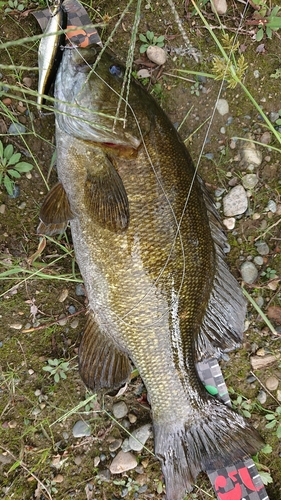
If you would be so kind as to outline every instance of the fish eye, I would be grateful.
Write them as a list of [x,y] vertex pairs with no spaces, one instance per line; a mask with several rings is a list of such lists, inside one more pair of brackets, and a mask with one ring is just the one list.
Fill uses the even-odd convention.
[[121,67],[117,65],[111,65],[109,69],[110,73],[115,76],[120,77],[124,74],[123,73]]

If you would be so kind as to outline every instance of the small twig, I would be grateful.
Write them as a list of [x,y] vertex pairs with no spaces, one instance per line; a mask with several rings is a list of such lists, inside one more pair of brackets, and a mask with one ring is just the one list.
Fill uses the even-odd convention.
[[58,319],[57,320],[47,324],[42,325],[28,329],[22,330],[22,333],[28,333],[40,330],[46,328],[47,328],[56,324],[58,324],[61,319],[67,319],[67,320],[82,313],[86,311],[86,308],[84,308],[72,314],[71,314],[66,317]]
[[255,374],[253,371],[250,371],[250,374],[256,378],[256,379],[264,390],[276,401],[279,406],[280,403],[275,397],[266,387],[261,381]]
[[264,232],[264,233],[255,238],[254,241],[256,241],[263,237],[264,237],[265,234],[270,231],[270,230],[281,222],[281,217],[277,222],[268,227]]

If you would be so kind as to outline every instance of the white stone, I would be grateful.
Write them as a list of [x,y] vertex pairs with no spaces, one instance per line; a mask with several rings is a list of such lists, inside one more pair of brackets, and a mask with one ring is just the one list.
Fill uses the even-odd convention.
[[164,64],[166,64],[165,63],[167,59],[167,55],[165,51],[165,50],[160,47],[156,46],[149,46],[146,52],[147,56],[151,61],[160,66]]
[[245,189],[252,189],[256,186],[258,182],[258,178],[256,174],[247,174],[242,177],[242,182]]
[[120,419],[125,417],[126,416],[128,412],[128,408],[124,401],[120,401],[119,402],[113,405],[113,414],[116,419]]
[[111,473],[114,474],[119,474],[126,471],[133,469],[137,466],[137,462],[136,458],[133,454],[129,452],[125,452],[121,450],[116,456],[113,460],[109,468]]
[[216,104],[216,108],[219,114],[223,116],[229,112],[229,106],[227,100],[223,99],[218,99],[217,103]]
[[226,0],[213,0],[211,3],[211,8],[213,12],[218,14],[219,15],[223,15],[226,13],[227,9],[227,5]]
[[242,185],[237,185],[231,189],[229,193],[223,198],[223,205],[224,215],[227,217],[231,217],[237,215],[243,214],[247,210],[248,206],[248,200],[246,192]]
[[242,264],[240,269],[242,278],[243,281],[250,284],[255,282],[254,281],[257,279],[258,275],[258,271],[256,267],[252,262],[247,261]]
[[[241,157],[244,163],[249,164],[251,164],[255,166],[259,166],[262,162],[262,155],[261,151],[256,150],[256,147],[254,142],[250,141],[243,141],[243,143],[241,149]],[[250,136],[246,137],[250,139]]]
[[275,376],[271,376],[266,380],[265,384],[268,390],[273,391],[277,389],[279,384],[279,382],[277,378]]
[[140,78],[150,78],[151,74],[150,74],[149,70],[145,69],[140,69],[137,73],[137,77]]
[[129,444],[132,450],[137,451],[141,451],[148,438],[149,438],[152,432],[150,424],[146,424],[137,429],[133,431],[129,438]]
[[235,225],[235,221],[236,221],[234,217],[229,217],[231,218],[224,219],[223,222],[224,226],[229,230],[230,230],[234,229]]

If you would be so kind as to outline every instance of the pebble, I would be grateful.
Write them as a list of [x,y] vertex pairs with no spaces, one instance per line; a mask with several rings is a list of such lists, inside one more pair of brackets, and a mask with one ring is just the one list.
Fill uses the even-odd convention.
[[77,296],[85,296],[85,292],[84,285],[82,284],[78,284],[77,286],[76,284],[75,292]]
[[256,174],[247,174],[242,177],[242,182],[245,189],[252,189],[256,186],[258,182],[258,178]]
[[165,63],[167,59],[167,55],[165,51],[165,50],[160,47],[156,46],[149,46],[147,49],[146,53],[148,58],[149,59],[156,64],[160,66],[164,64],[166,64]]
[[4,204],[3,203],[0,207],[0,214],[4,214],[6,209],[6,205]]
[[261,309],[264,304],[264,300],[262,296],[259,296],[255,298],[255,301],[257,305],[258,305]]
[[109,444],[109,450],[110,452],[114,452],[119,448],[121,447],[122,441],[121,439],[115,439],[114,441]]
[[231,218],[224,219],[223,222],[224,226],[229,230],[230,230],[234,229],[236,220],[234,217],[229,217]]
[[131,424],[135,423],[137,419],[137,416],[135,414],[131,413],[129,413],[128,416],[128,418]]
[[126,416],[128,412],[128,408],[125,402],[121,401],[113,405],[113,409],[112,409],[114,417],[117,419],[120,419]]
[[140,78],[150,78],[151,75],[148,69],[140,69],[137,73],[137,77]]
[[122,449],[116,456],[113,460],[109,468],[110,472],[113,474],[119,474],[126,471],[133,469],[137,466],[137,462],[136,457],[131,453],[129,452],[125,453]]
[[255,244],[257,251],[261,256],[268,255],[270,250],[269,247],[266,242],[260,241],[259,241],[255,243]]
[[254,70],[253,74],[256,79],[259,78],[260,74],[258,70]]
[[129,440],[127,437],[123,442],[121,447],[124,452],[132,451],[131,450],[131,448],[129,444]]
[[95,467],[97,467],[99,465],[100,461],[100,457],[99,456],[95,456],[97,457],[94,457],[94,462],[93,460],[94,466]]
[[24,77],[23,80],[24,85],[28,87],[31,87],[32,85],[32,78],[28,77]]
[[242,214],[247,210],[248,206],[248,201],[246,192],[242,185],[237,185],[231,189],[229,193],[223,198],[223,205],[224,215],[229,217]]
[[258,271],[256,267],[252,262],[247,261],[242,264],[240,269],[242,278],[243,281],[250,284],[254,283],[258,276]]
[[12,123],[9,128],[8,130],[8,134],[19,135],[24,134],[26,131],[26,127],[23,125],[19,123]]
[[267,131],[265,132],[261,135],[260,142],[264,144],[270,144],[271,140],[271,136],[270,132]]
[[258,256],[254,257],[254,263],[259,266],[262,266],[264,262],[263,258],[261,256]]
[[257,396],[258,401],[262,404],[266,404],[265,403],[267,399],[267,395],[265,391],[264,390],[260,390]]
[[279,383],[278,379],[274,376],[270,376],[266,381],[265,384],[268,390],[273,391],[277,389],[279,384]]
[[255,166],[259,166],[262,162],[262,153],[256,149],[255,143],[251,141],[244,141],[241,148],[241,156],[244,163],[251,164]]
[[273,200],[269,200],[267,206],[265,210],[268,211],[272,211],[270,212],[276,213],[277,209],[277,206],[275,201]]
[[252,375],[248,375],[250,376],[247,376],[246,381],[247,383],[251,384],[255,382],[256,381],[256,377]]
[[70,326],[72,329],[76,329],[77,328],[79,324],[79,320],[77,318],[73,320],[70,324]]
[[132,450],[137,451],[141,451],[147,440],[151,435],[152,431],[151,425],[150,424],[146,424],[133,431],[129,438],[129,444]]
[[219,114],[223,116],[229,112],[229,106],[227,100],[223,99],[218,99],[217,103],[216,104],[216,108]]
[[20,195],[20,188],[16,183],[13,187],[13,194],[8,196],[10,197],[8,198],[14,199],[19,197]]
[[225,134],[226,132],[226,128],[225,127],[221,127],[220,132],[221,134]]
[[91,426],[84,421],[80,420],[74,424],[72,431],[74,437],[79,437],[90,436],[91,434]]
[[15,324],[11,324],[10,327],[10,328],[14,329],[19,330],[21,329],[23,325],[20,323],[13,323]]
[[274,123],[280,118],[279,113],[275,112],[270,112],[269,114],[269,118],[272,123]]
[[277,395],[276,396],[279,402],[280,400],[281,402],[281,391],[279,388],[277,391]]

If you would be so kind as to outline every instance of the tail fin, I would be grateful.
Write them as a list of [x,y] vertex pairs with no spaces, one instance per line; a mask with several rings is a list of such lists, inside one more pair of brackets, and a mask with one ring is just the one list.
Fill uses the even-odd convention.
[[242,417],[231,409],[215,400],[210,400],[206,406],[203,415],[194,415],[194,421],[190,423],[190,418],[186,417],[189,422],[158,423],[154,423],[155,443],[155,453],[161,463],[166,485],[166,500],[183,500],[186,490],[190,491],[200,471],[205,470],[210,471],[231,465],[249,455],[253,455],[263,446],[263,442],[257,431],[250,426]]

